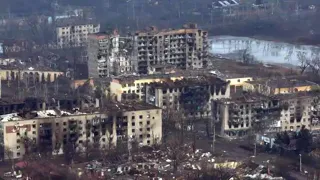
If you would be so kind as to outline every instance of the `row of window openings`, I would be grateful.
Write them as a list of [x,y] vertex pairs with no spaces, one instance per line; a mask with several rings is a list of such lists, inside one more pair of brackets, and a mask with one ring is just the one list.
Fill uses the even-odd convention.
[[[303,115],[306,115],[304,116],[308,115],[312,115],[312,112],[307,112],[309,113],[303,112]],[[288,114],[281,114],[282,118],[283,116],[288,117]],[[294,114],[290,114],[290,117],[294,117],[296,115]],[[299,112],[299,114],[300,114],[300,113]]]
[[[132,133],[135,133],[136,131],[136,129],[132,129]],[[142,132],[143,130],[143,128],[139,128],[139,131]],[[147,131],[150,132],[151,128],[147,128]]]
[[[150,121],[148,121],[147,120],[146,125],[150,125]],[[67,132],[67,129],[65,128],[64,127],[63,132]],[[139,125],[142,126],[143,124],[143,122],[139,122]],[[135,122],[132,122],[132,126],[135,126]],[[83,130],[83,128],[81,127],[79,127],[79,130]],[[147,131],[150,131],[150,128],[148,128],[149,130]],[[35,131],[32,132],[35,134]],[[154,118],[154,117],[153,116],[153,118]],[[18,133],[17,132],[17,134],[18,134]]]
[[[21,143],[21,141],[22,140],[18,139],[16,140],[17,144]],[[32,138],[34,142],[36,142],[36,138]]]
[[[295,122],[295,118],[290,118],[290,123],[294,123]],[[296,122],[299,122],[297,123],[301,122],[301,119],[296,119]],[[306,122],[306,120],[307,119],[303,118],[303,122]],[[311,118],[308,118],[308,121],[311,121]]]
[[[102,142],[106,142],[106,138],[102,138]],[[152,136],[149,134],[147,134],[146,137],[149,138]],[[143,139],[143,135],[139,135],[139,138],[142,139]],[[113,137],[111,137],[110,136],[109,141],[112,141]],[[83,143],[83,140],[79,140],[79,143]],[[64,139],[65,141],[67,137],[65,135]],[[133,135],[132,138],[135,138],[135,135]],[[90,140],[86,140],[89,141],[90,143]],[[19,146],[18,146],[19,148],[21,147]]]
[[[294,126],[290,126],[290,130],[293,130],[294,128]],[[284,128],[286,131],[288,129],[286,125]],[[296,126],[297,129],[300,129],[301,126]],[[310,125],[309,124],[309,126],[310,126]]]
[[[233,128],[239,128],[240,125],[241,128],[245,127],[249,127],[249,123],[244,123],[240,124],[237,124],[233,125]],[[228,124],[229,128],[232,128],[232,124],[230,123]]]
[[[36,132],[37,131],[32,131],[32,135],[33,133],[35,136]],[[16,135],[19,136],[20,136],[20,132],[17,132]],[[25,137],[27,134],[27,132],[24,132]]]
[[[143,115],[139,115],[139,119],[143,119]],[[67,122],[63,122],[63,125],[66,126],[67,124]],[[131,116],[133,117],[130,119],[135,120],[135,116]],[[126,115],[125,117],[123,117],[124,120],[128,120],[127,119]],[[78,124],[82,124],[82,121],[76,121],[80,123]],[[150,118],[150,115],[147,115],[147,118]],[[59,126],[59,123],[56,123],[56,126]],[[91,122],[89,121],[91,120],[87,120],[87,123]],[[151,122],[149,121],[147,121],[147,124]],[[155,117],[152,117],[152,119],[155,119]],[[142,123],[141,121],[140,123]],[[34,127],[35,129],[35,126]]]
[[[140,93],[140,90],[135,90],[137,91],[133,90],[128,90],[128,94],[129,93]],[[126,95],[127,91],[123,91],[124,95],[125,93]]]

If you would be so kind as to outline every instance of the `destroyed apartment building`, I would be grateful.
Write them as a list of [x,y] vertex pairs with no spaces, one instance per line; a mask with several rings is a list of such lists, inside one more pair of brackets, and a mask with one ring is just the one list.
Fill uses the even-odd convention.
[[116,30],[113,34],[97,33],[88,35],[88,44],[87,48],[88,62],[89,77],[97,78],[98,77],[107,77],[120,75],[137,73],[140,74],[147,74],[151,73],[160,66],[171,66],[171,68],[176,68],[185,70],[194,69],[200,69],[207,66],[207,51],[209,46],[207,40],[208,36],[207,32],[197,28],[197,24],[189,24],[180,29],[174,30],[158,30],[154,27],[151,27],[145,30],[137,32],[133,35],[120,36]]
[[207,57],[208,41],[207,43],[208,34],[207,32],[197,28],[197,24],[189,24],[180,29],[172,30],[157,30],[156,27],[151,27],[144,31],[137,32],[134,37],[134,42],[135,54],[134,54],[137,59],[136,70],[139,74],[147,74],[150,68],[155,65],[172,65],[180,69],[197,69],[202,68],[207,66]]
[[193,77],[186,77],[180,80],[172,81],[173,80],[168,80],[160,82],[156,82],[146,85],[146,102],[153,105],[160,107],[164,109],[170,109],[174,111],[181,111],[186,117],[191,118],[212,118],[212,104],[213,100],[229,98],[230,96],[230,88],[229,83],[215,76],[195,76]]
[[115,76],[119,75],[128,74],[135,72],[134,67],[134,63],[132,62],[133,56],[133,37],[128,36],[124,37],[120,36],[117,31],[114,31],[113,34],[102,33],[90,34],[88,37],[87,53],[88,57],[88,67],[89,77],[94,78]]
[[263,131],[268,132],[295,131],[299,131],[304,126],[315,133],[320,130],[319,115],[319,103],[318,99],[319,95],[317,92],[299,92],[291,94],[281,94],[268,96],[251,92],[241,92],[243,93],[233,94],[231,98],[215,101],[214,104],[218,120],[221,124],[221,133],[222,135],[234,138],[240,137],[248,134],[249,132],[257,122],[266,121],[261,128]]
[[[1,142],[6,148],[1,151],[2,155],[5,159],[12,158],[14,159],[23,157],[23,155],[34,147],[38,147],[40,151],[51,152],[54,154],[59,154],[63,153],[63,147],[71,144],[75,151],[81,152],[85,151],[88,145],[95,145],[100,148],[105,147],[115,147],[117,143],[131,141],[137,142],[142,146],[146,146],[161,142],[162,134],[162,110],[157,107],[143,103],[127,104],[117,103],[113,103],[107,105],[102,109],[96,111],[96,113],[78,112],[71,113],[65,111],[53,110],[35,111],[22,114],[16,113],[1,115],[1,133],[3,134]],[[12,157],[8,157],[9,150]]]
[[319,119],[320,109],[318,108],[320,104],[318,99],[320,94],[317,92],[299,92],[299,93],[283,95],[278,95],[278,98],[281,99],[284,108],[281,113],[281,117],[280,118],[282,131],[298,131],[304,126],[309,129],[314,133],[319,132],[320,128]]
[[270,79],[271,78],[265,79],[260,79],[253,81],[247,81],[243,86],[244,90],[249,91],[256,92],[267,95],[286,94],[294,93],[298,92],[311,91],[313,86],[318,86],[317,84],[309,81],[303,80],[298,79],[294,77],[282,77],[284,78]]
[[60,48],[77,47],[85,46],[87,44],[88,36],[89,34],[96,33],[100,32],[100,24],[92,21],[93,20],[86,20],[79,18],[69,18],[65,19],[58,19],[56,22],[56,34],[57,44]]
[[279,98],[270,97],[255,93],[250,93],[244,92],[242,93],[234,94],[230,99],[226,99],[218,100],[213,103],[217,120],[221,125],[221,135],[233,138],[236,138],[244,136],[248,134],[250,130],[254,127],[255,123],[265,126],[267,131],[280,131],[281,127],[279,123],[280,114],[282,109],[280,108],[282,107]]
[[191,77],[202,76],[207,74],[209,73],[203,70],[196,71],[198,70],[175,70],[174,72],[165,74],[159,74],[137,75],[123,75],[112,78],[111,82],[110,83],[110,92],[112,97],[118,101],[133,101],[131,100],[145,101],[146,95],[146,85],[149,84],[156,82],[161,82],[169,80],[175,81],[180,80],[187,77]]

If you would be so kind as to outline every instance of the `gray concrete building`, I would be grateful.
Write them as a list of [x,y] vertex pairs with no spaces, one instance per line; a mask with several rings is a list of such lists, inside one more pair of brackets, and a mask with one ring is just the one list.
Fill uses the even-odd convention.
[[105,33],[98,33],[89,35],[87,48],[88,60],[88,65],[89,77],[93,78],[117,76],[120,75],[133,73],[134,71],[132,60],[133,46],[133,41],[132,37],[122,37],[115,31],[113,34],[109,35]]
[[184,69],[198,69],[207,66],[207,55],[208,41],[207,43],[208,32],[198,29],[196,24],[191,24],[183,27],[183,28],[175,30],[158,30],[154,27],[151,27],[147,30],[136,33],[134,38],[135,44],[136,71],[140,74],[147,74],[150,67],[157,65],[173,65],[177,68]]

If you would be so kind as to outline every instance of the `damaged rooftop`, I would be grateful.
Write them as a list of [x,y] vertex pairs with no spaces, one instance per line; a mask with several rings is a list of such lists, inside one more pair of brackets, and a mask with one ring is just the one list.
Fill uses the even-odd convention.
[[231,100],[234,102],[244,102],[251,103],[263,101],[270,100],[274,100],[279,98],[276,96],[271,97],[258,93],[254,92],[250,92],[240,91],[242,92],[238,92],[231,95]]
[[304,80],[295,79],[289,78],[279,78],[275,79],[263,79],[249,82],[251,83],[249,84],[264,84],[270,87],[275,88],[285,88],[298,87],[307,86],[311,86],[318,85],[315,83],[310,81]]
[[31,66],[33,67],[29,66],[29,67],[19,64],[14,64],[16,65],[0,65],[0,70],[16,70],[33,71],[39,71],[56,72],[61,72],[59,71],[53,70],[52,68],[43,66],[35,65],[37,66]]
[[180,78],[194,77],[205,76],[214,76],[218,77],[218,75],[211,74],[209,69],[203,69],[201,70],[175,70],[174,72],[165,74],[158,74],[140,75],[125,75],[114,78],[114,80],[116,80],[120,82],[118,83],[125,84],[130,84],[137,80],[150,79],[161,79]]
[[108,103],[108,104],[101,108],[99,108],[100,112],[107,113],[123,112],[134,111],[152,110],[153,109],[162,109],[153,105],[148,104],[144,102],[128,102],[124,103],[118,102],[111,102],[113,103]]
[[134,102],[123,103],[117,102],[113,102],[105,105],[101,108],[88,108],[78,111],[65,111],[61,110],[53,109],[38,111],[30,111],[19,113],[14,113],[3,115],[0,116],[0,121],[6,122],[9,121],[25,120],[36,119],[52,118],[57,117],[61,117],[74,116],[90,114],[99,114],[103,113],[110,114],[125,112],[136,111],[142,111],[147,110],[162,109],[160,108],[146,103]]
[[151,26],[144,29],[146,30],[136,32],[136,35],[160,35],[165,35],[180,34],[195,33],[199,31],[197,24],[196,24],[190,23],[192,24],[187,24],[182,27],[178,29],[163,29],[159,30],[157,27],[153,26]]
[[206,76],[204,75],[202,76],[186,77],[181,80],[177,81],[167,80],[168,81],[159,82],[155,82],[150,84],[151,87],[158,88],[175,88],[192,86],[211,85],[224,85],[229,83],[215,76],[206,75],[208,76]]

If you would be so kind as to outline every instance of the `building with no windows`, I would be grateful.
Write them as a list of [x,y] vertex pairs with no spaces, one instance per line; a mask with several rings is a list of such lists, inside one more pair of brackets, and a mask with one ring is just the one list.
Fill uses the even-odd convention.
[[134,37],[135,45],[136,71],[140,74],[147,74],[150,67],[157,65],[173,65],[177,68],[184,69],[198,69],[207,66],[207,52],[208,44],[207,40],[208,34],[207,32],[197,28],[197,25],[191,24],[183,27],[183,28],[175,30],[158,30],[154,27],[150,27],[149,29],[145,31],[137,32]]
[[72,114],[67,112],[50,110],[30,113],[22,117],[15,113],[1,116],[1,133],[3,134],[1,142],[7,150],[2,149],[3,156],[7,159],[9,150],[13,158],[22,158],[27,150],[32,150],[30,144],[26,144],[26,139],[30,143],[37,147],[39,151],[58,153],[63,153],[63,147],[71,144],[75,151],[82,152],[90,145],[96,145],[101,148],[111,148],[117,145],[120,141],[126,144],[130,141],[134,141],[138,143],[142,146],[152,145],[161,142],[162,134],[162,111],[160,108],[146,104],[139,103],[131,104],[125,104],[117,103],[108,105],[105,110],[100,113],[82,113]]

